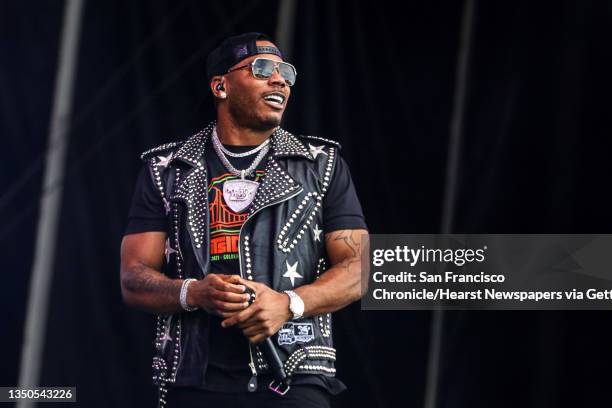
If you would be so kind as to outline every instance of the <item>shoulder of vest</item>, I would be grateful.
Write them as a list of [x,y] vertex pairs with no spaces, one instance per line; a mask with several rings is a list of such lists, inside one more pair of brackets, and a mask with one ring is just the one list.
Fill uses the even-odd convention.
[[178,142],[171,142],[160,145],[152,148],[143,152],[140,156],[141,160],[146,161],[152,157],[156,155],[162,155],[178,149],[185,141],[180,141]]
[[303,142],[312,144],[315,143],[321,144],[322,143],[328,147],[335,147],[339,149],[341,148],[341,147],[340,143],[334,140],[312,135],[295,135],[300,138]]

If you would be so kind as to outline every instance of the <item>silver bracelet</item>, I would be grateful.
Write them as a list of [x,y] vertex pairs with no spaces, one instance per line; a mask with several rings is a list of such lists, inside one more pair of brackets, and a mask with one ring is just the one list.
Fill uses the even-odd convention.
[[187,304],[187,293],[189,285],[194,281],[196,281],[196,279],[185,279],[182,284],[179,299],[181,307],[186,311],[190,312],[193,311],[198,310],[198,307],[192,307]]

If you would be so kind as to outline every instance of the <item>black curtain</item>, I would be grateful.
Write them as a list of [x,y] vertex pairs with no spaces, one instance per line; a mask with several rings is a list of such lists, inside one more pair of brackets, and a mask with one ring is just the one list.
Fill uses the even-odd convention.
[[[119,247],[138,168],[140,152],[155,145],[189,137],[215,116],[204,72],[204,57],[225,35],[247,31],[275,32],[279,1],[125,1],[87,2],[83,17],[72,124],[41,382],[44,386],[77,385],[80,407],[154,406],[156,395],[149,378],[153,335],[152,317],[123,306],[119,289]],[[475,17],[453,231],[461,233],[607,233],[612,227],[608,152],[612,151],[607,116],[611,63],[608,41],[612,32],[612,7],[607,2],[478,2]],[[298,67],[298,82],[292,93],[283,127],[296,132],[337,139],[350,166],[371,233],[436,233],[440,226],[463,2],[321,1],[298,1],[292,62]],[[448,312],[445,317],[438,404],[445,407],[526,407],[591,406],[606,395],[605,376],[598,375],[611,363],[609,312]],[[2,340],[3,360],[0,385],[16,385],[46,143],[64,2],[1,2],[0,7],[1,136],[6,148],[0,178],[1,241],[8,259],[0,301],[6,313]],[[334,400],[335,406],[423,406],[431,314],[427,312],[363,312],[356,303],[335,315],[335,340],[339,354],[338,375],[350,388]]]

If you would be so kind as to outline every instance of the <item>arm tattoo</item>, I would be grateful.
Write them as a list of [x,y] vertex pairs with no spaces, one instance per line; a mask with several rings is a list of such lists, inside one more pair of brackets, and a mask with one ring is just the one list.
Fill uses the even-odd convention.
[[351,257],[359,257],[361,253],[361,233],[357,234],[354,230],[340,230],[342,231],[332,232],[328,238],[329,240],[340,241],[344,241],[344,244],[350,249],[352,253]]
[[172,281],[168,279],[162,274],[146,264],[140,263],[137,266],[133,267],[124,279],[123,283],[126,289],[132,292],[137,292],[154,293],[160,295],[174,296],[178,294],[175,286]]
[[343,241],[343,243],[349,250],[351,254],[346,258],[337,264],[336,266],[344,269],[348,272],[351,264],[361,262],[361,237],[363,233],[352,230],[340,230],[342,231],[332,232],[327,239],[331,241]]

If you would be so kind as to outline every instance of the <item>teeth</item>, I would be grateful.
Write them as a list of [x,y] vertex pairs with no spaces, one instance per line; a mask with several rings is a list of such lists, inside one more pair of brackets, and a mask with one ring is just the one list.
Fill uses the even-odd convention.
[[274,94],[270,95],[268,95],[264,97],[264,100],[273,102],[278,104],[282,104],[284,101],[284,97],[280,95]]

